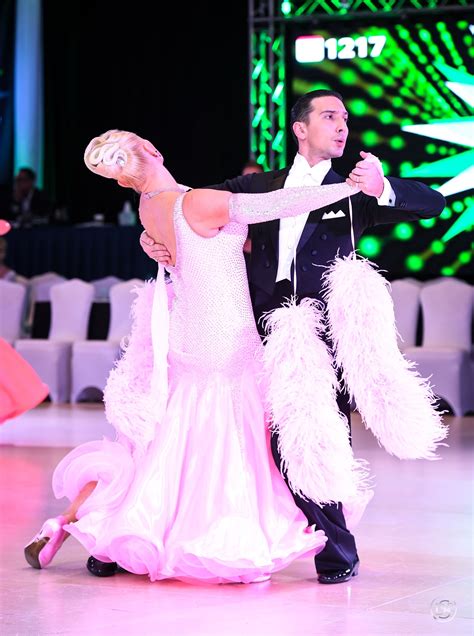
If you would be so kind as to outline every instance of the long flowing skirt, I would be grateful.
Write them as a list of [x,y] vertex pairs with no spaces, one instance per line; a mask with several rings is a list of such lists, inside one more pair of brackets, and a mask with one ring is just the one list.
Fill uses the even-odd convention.
[[0,424],[7,420],[15,417],[36,406],[45,399],[49,392],[48,387],[41,380],[29,363],[14,349],[4,340],[0,337]]
[[326,537],[322,531],[307,528],[307,520],[295,504],[290,492],[272,459],[262,397],[255,369],[249,364],[237,381],[217,372],[203,380],[198,372],[171,374],[169,399],[165,419],[157,426],[154,438],[144,455],[133,454],[125,441],[100,441],[87,443],[75,449],[62,460],[54,473],[53,486],[56,496],[74,498],[87,482],[98,481],[95,490],[79,510],[78,521],[65,527],[92,555],[103,561],[115,561],[126,570],[138,574],[147,574],[152,581],[167,578],[214,583],[251,581],[257,577],[278,571],[297,558],[318,553],[324,548]]

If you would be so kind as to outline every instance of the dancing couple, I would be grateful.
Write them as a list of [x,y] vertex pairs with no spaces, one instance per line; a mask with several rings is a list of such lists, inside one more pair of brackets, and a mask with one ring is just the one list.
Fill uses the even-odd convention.
[[[89,570],[99,575],[113,574],[118,567],[136,574],[147,574],[153,581],[167,578],[214,583],[263,581],[299,557],[323,553],[328,536],[297,501],[305,498],[293,496],[273,460],[271,443],[272,405],[268,399],[269,376],[262,371],[263,345],[254,319],[243,251],[249,225],[304,216],[359,194],[357,168],[346,182],[324,185],[288,187],[265,193],[248,193],[209,189],[184,191],[164,165],[162,156],[152,143],[130,132],[110,131],[90,142],[84,156],[88,169],[140,193],[140,218],[148,236],[165,248],[174,292],[170,308],[161,266],[155,284],[147,283],[138,292],[133,308],[134,322],[126,350],[109,377],[104,396],[107,417],[117,430],[117,439],[90,442],[77,447],[62,460],[53,474],[54,495],[69,498],[72,504],[62,515],[48,520],[25,549],[26,560],[35,568],[46,568],[68,535],[74,535],[90,553]],[[363,509],[368,498],[361,469],[361,479],[347,480],[346,490],[353,506]],[[340,498],[324,498],[313,505],[341,510]],[[357,465],[348,442],[343,454]],[[304,455],[304,440],[295,440],[296,448]],[[341,461],[341,483],[349,475]],[[301,484],[295,483],[292,490],[304,495]],[[328,457],[324,461],[338,463],[339,457]]]

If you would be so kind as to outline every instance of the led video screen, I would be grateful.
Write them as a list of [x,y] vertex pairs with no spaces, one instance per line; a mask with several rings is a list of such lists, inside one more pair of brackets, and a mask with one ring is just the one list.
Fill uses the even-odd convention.
[[302,23],[287,25],[287,48],[288,107],[303,93],[318,88],[328,88],[341,92],[350,115],[350,133],[345,155],[333,165],[342,175],[349,172],[360,150],[372,151],[381,159],[386,175],[417,179],[440,190],[447,198],[447,206],[440,217],[419,222],[377,227],[364,236],[359,245],[360,252],[388,271],[391,277],[414,276],[425,279],[441,276],[455,276],[472,281],[474,270],[473,245],[474,211],[474,13],[447,17],[421,16],[401,21],[391,19],[356,22],[351,21],[325,22],[315,26]]

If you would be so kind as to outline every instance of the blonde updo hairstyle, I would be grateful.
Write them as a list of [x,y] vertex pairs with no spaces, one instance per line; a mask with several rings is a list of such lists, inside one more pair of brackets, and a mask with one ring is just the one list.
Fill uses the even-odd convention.
[[91,140],[84,153],[84,160],[87,167],[93,172],[102,176],[119,180],[121,185],[132,188],[138,192],[142,192],[142,186],[144,182],[146,165],[146,154],[144,148],[145,140],[134,133],[118,130],[110,130]]

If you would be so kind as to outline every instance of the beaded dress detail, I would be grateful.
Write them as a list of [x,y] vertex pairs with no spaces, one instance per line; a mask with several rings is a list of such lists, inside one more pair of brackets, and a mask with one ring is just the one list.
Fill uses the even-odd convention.
[[[213,238],[202,238],[191,229],[182,211],[183,195],[177,198],[173,212],[178,258],[170,271],[174,295],[170,311],[168,403],[163,421],[156,423],[153,438],[142,455],[134,454],[131,443],[121,434],[116,441],[105,440],[83,444],[67,455],[57,467],[52,481],[56,496],[73,498],[88,481],[98,481],[96,489],[79,510],[77,522],[64,527],[83,544],[90,554],[103,561],[114,561],[130,572],[147,575],[153,580],[176,578],[187,581],[199,580],[212,583],[247,582],[279,570],[300,556],[316,554],[324,548],[326,537],[322,531],[308,531],[306,518],[296,505],[271,456],[260,364],[262,345],[253,317],[242,248],[248,232],[246,223],[302,213],[319,206],[318,194],[324,190],[315,186],[312,206],[300,194],[279,190],[278,206],[262,215],[269,195],[231,195],[231,221]],[[332,188],[329,202],[322,197],[320,205],[331,203],[355,192],[343,183]],[[293,201],[285,212],[284,192]]]

